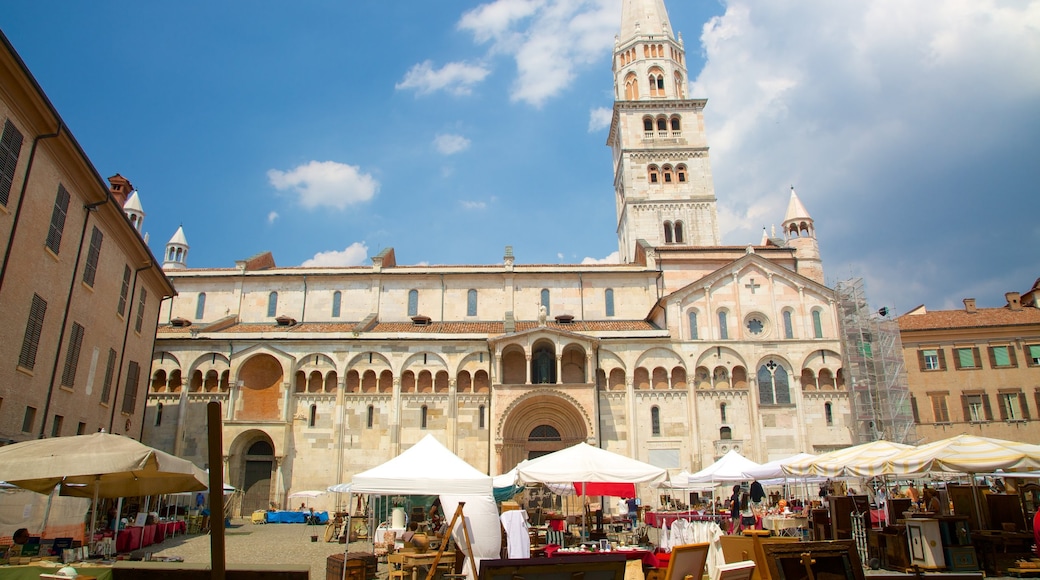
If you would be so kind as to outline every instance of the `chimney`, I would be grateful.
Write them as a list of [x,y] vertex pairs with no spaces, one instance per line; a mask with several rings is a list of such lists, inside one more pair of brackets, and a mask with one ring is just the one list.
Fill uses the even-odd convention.
[[965,298],[963,301],[965,308],[966,312],[971,313],[976,313],[976,300],[973,298]]
[[1018,311],[1022,309],[1019,292],[1005,292],[1005,298],[1007,302],[1007,307],[1012,311]]
[[117,174],[108,178],[110,185],[110,192],[121,207],[125,204],[130,193],[133,189],[133,187],[129,180],[117,173]]

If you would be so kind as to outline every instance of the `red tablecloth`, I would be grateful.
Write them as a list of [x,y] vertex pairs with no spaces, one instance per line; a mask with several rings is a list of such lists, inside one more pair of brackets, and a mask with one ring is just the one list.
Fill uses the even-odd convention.
[[135,526],[128,526],[117,533],[116,540],[116,548],[117,552],[129,552],[138,549],[141,543],[143,528]]
[[587,556],[624,554],[627,560],[641,560],[643,565],[656,568],[660,566],[660,563],[653,551],[635,548],[627,548],[601,552],[581,551],[561,551],[557,545],[546,545],[545,551],[546,557]]
[[142,534],[143,546],[150,546],[156,542],[156,530],[157,526],[154,524],[144,526]]

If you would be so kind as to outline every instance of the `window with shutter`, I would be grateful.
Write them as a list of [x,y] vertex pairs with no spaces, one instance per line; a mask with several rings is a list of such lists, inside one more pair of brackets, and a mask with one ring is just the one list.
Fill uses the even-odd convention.
[[65,362],[60,385],[71,388],[75,385],[75,377],[78,365],[85,330],[83,326],[74,322],[72,328]]
[[136,319],[135,322],[135,330],[138,334],[142,331],[144,318],[145,309],[147,298],[147,292],[145,288],[142,288],[139,297],[139,301]]
[[0,205],[7,207],[9,202],[11,190],[23,140],[23,136],[9,119],[4,122],[3,134],[0,138]]
[[949,413],[945,394],[930,394],[929,396],[931,400],[934,422],[937,423],[949,423]]
[[47,307],[47,302],[38,295],[34,294],[20,352],[18,364],[21,367],[30,370],[34,368],[45,316]]
[[120,317],[124,315],[129,294],[130,281],[131,271],[128,265],[125,265],[124,270],[122,284],[118,303],[117,312]]
[[957,357],[957,369],[972,369],[977,367],[973,348],[958,348],[954,350]]
[[138,363],[130,360],[127,371],[127,377],[122,408],[122,413],[133,414],[136,407],[137,392],[139,385],[139,375],[140,369]]
[[83,276],[83,282],[93,288],[95,279],[103,237],[102,232],[95,226],[93,229],[89,248]]
[[113,382],[117,353],[114,349],[110,349],[106,366],[103,385],[101,393],[101,402],[107,404],[111,393],[111,389]]
[[52,213],[49,230],[46,240],[46,246],[55,254],[59,253],[68,209],[71,197],[63,185],[59,185]]
[[919,360],[922,372],[923,371],[939,370],[939,355],[937,349],[927,349],[925,350],[919,351]]
[[1040,345],[1028,345],[1025,347],[1027,354],[1028,362],[1028,366],[1040,366]]
[[1008,346],[994,346],[990,348],[991,363],[995,368],[1000,367],[1008,367],[1012,366],[1011,359]]

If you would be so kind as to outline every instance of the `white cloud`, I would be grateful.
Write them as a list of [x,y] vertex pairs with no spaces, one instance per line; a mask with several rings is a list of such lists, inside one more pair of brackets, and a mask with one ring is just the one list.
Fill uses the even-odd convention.
[[483,201],[479,201],[461,200],[460,203],[464,209],[469,210],[481,210],[486,209],[487,203]]
[[463,15],[457,27],[471,32],[478,43],[490,42],[492,54],[506,54],[514,58],[517,66],[517,77],[511,89],[511,99],[537,106],[567,89],[577,70],[602,62],[603,55],[610,52],[619,23],[619,12],[616,0],[497,0],[483,5]]
[[[958,255],[962,263],[987,264],[989,278],[1000,279],[1030,257],[1015,249],[1031,245],[1024,216],[1010,227],[999,207],[1028,206],[1031,161],[1023,150],[1032,138],[1026,128],[1040,125],[1040,82],[1039,1],[955,0],[922,3],[893,0],[776,2],[771,0],[724,0],[725,13],[705,24],[701,40],[706,64],[691,87],[691,96],[709,98],[704,112],[724,244],[758,243],[762,228],[782,221],[791,184],[814,218],[829,277],[847,278],[849,264],[870,264],[886,282],[872,286],[896,293],[895,303],[924,302],[920,287],[939,295],[961,292],[966,280],[982,274],[946,267],[933,272],[911,267],[935,255]],[[1003,223],[1003,232],[1015,232],[1016,240],[999,241],[980,232],[980,224]],[[906,278],[895,281],[895,256],[907,257]],[[983,191],[1001,195],[1001,203],[979,203]]]
[[439,69],[434,69],[431,61],[427,60],[412,67],[405,75],[404,79],[395,85],[397,90],[412,89],[419,95],[429,94],[443,89],[452,95],[467,95],[471,94],[473,86],[481,82],[491,71],[482,65],[459,62],[448,63]]
[[267,172],[270,183],[279,191],[290,189],[298,195],[300,203],[306,208],[333,207],[342,210],[349,205],[370,200],[379,189],[379,182],[369,174],[361,173],[359,167],[330,161],[321,162],[312,161],[288,171],[283,171],[272,169]]
[[460,135],[452,134],[438,134],[434,139],[434,145],[438,152],[444,155],[451,155],[468,149],[471,143],[470,140]]
[[589,134],[609,127],[613,117],[613,110],[609,108],[601,107],[590,111],[588,130]]
[[330,251],[317,253],[314,257],[303,262],[300,266],[307,267],[332,267],[355,266],[363,264],[367,260],[368,254],[368,246],[363,242],[355,242],[341,251]]
[[585,256],[581,262],[581,264],[619,264],[620,262],[619,251],[615,251],[600,259]]
[[559,252],[558,251],[557,256],[558,260],[562,260],[561,261],[565,259],[565,255],[563,253]]
[[267,217],[267,220],[269,224],[273,224],[280,216],[279,215],[276,211],[270,211]]

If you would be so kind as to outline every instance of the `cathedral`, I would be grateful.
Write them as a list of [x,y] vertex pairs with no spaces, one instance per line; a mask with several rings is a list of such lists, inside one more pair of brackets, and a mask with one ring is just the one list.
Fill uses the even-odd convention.
[[615,103],[607,141],[613,159],[619,264],[526,265],[506,246],[500,263],[488,265],[403,266],[389,247],[359,267],[279,267],[269,251],[236,262],[229,268],[190,268],[186,233],[180,228],[166,246],[163,267],[178,295],[163,302],[151,365],[143,439],[147,443],[204,465],[207,460],[206,403],[222,403],[224,479],[244,492],[241,513],[286,504],[289,493],[350,481],[353,475],[391,459],[430,433],[474,467],[496,476],[523,461],[582,441],[677,472],[702,468],[732,449],[759,463],[803,452],[821,452],[851,444],[849,413],[834,292],[825,285],[814,221],[792,188],[780,233],[740,246],[721,245],[704,112],[707,100],[689,97],[684,42],[673,30],[662,0],[625,0],[613,57]]

